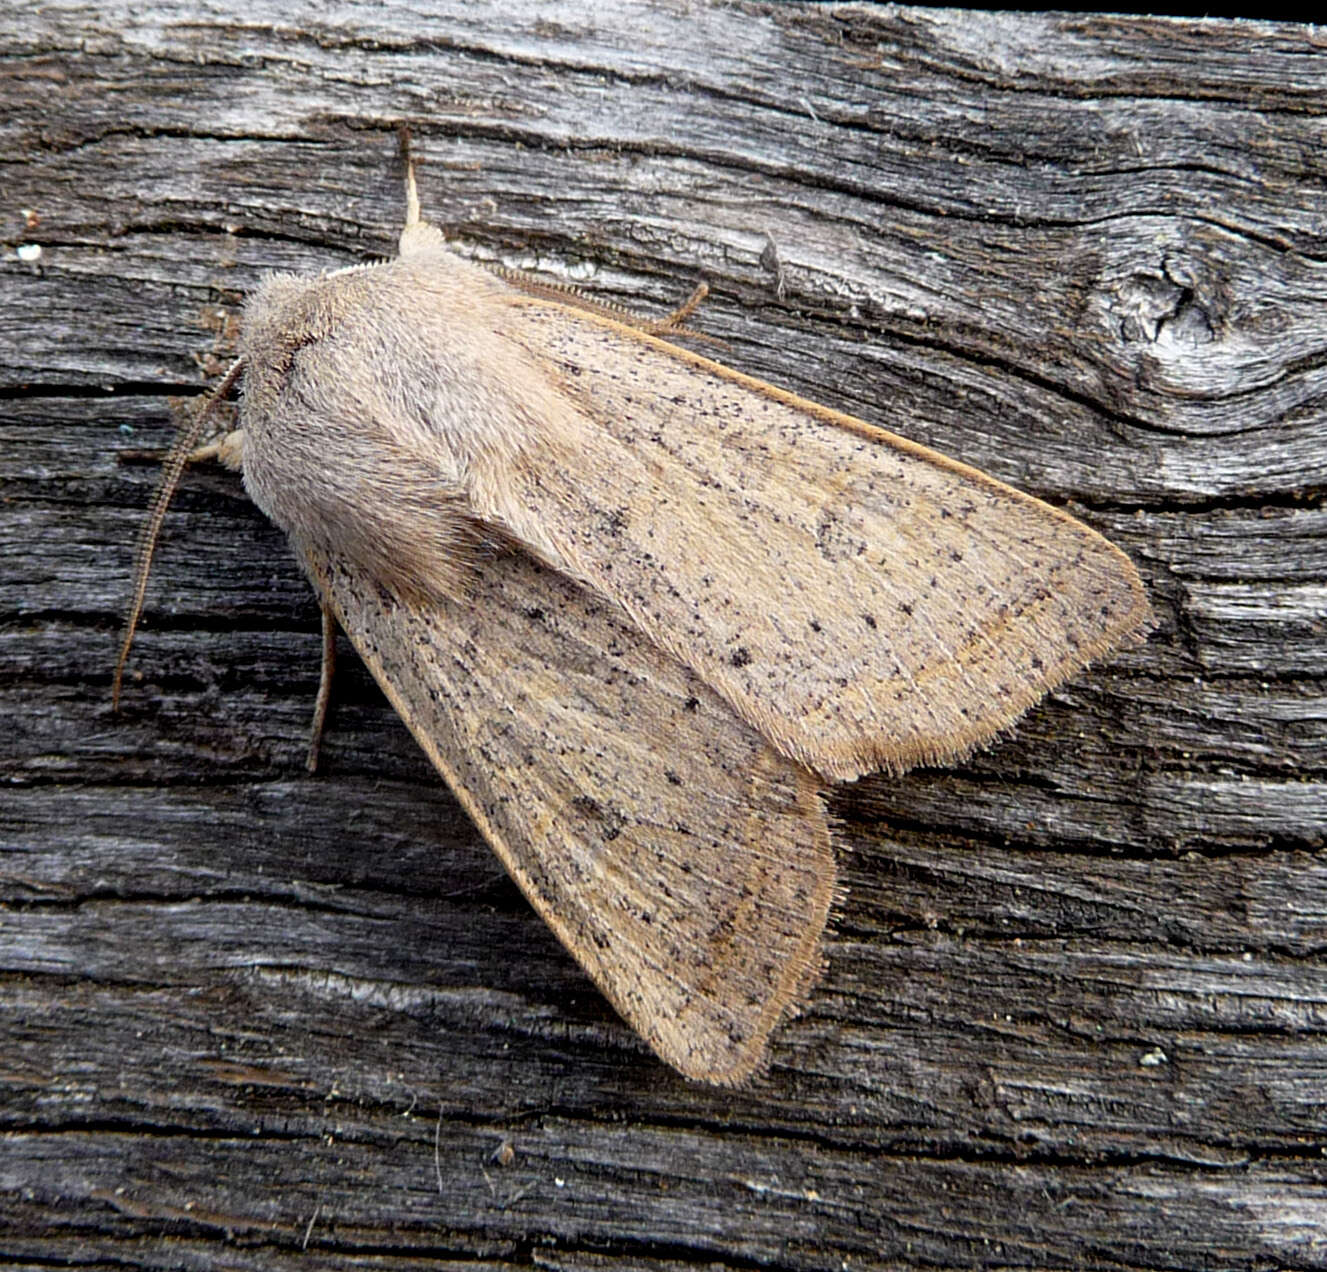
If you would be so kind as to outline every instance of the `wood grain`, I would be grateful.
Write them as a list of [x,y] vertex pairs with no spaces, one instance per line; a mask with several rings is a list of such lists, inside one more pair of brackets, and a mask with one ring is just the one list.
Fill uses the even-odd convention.
[[[1322,32],[1294,25],[805,5],[275,4],[197,5],[11,6],[0,47],[0,691],[0,1264],[162,1268],[727,1267],[1327,1267],[1327,509],[1327,235]],[[401,209],[392,129],[413,124],[426,205],[465,252],[580,283],[599,297],[666,312],[704,275],[712,293],[696,320],[731,365],[929,444],[1074,511],[1127,550],[1142,569],[1161,625],[1148,644],[1058,691],[1005,741],[958,769],[859,782],[834,800],[847,891],[811,1009],[782,1033],[764,1084],[739,1094],[690,1087],[652,1060],[529,911],[360,668],[347,657],[318,778],[300,767],[317,672],[318,612],[282,540],[224,474],[192,474],[169,524],[120,717],[109,714],[108,683],[133,538],[155,471],[117,455],[164,444],[181,399],[197,398],[231,352],[241,298],[264,270],[337,267],[390,251]]]

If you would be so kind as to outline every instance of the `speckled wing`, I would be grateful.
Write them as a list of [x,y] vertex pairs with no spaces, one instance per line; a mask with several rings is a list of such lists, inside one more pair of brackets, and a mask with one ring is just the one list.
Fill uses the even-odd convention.
[[836,884],[826,816],[813,776],[775,752],[699,679],[644,640],[611,606],[517,552],[482,560],[465,595],[444,603],[403,606],[342,560],[296,545],[315,583],[396,709],[539,913],[630,1025],[669,1063],[689,1077],[719,1083],[741,1082],[762,1063],[772,1028],[801,1004],[821,965],[821,938]]
[[575,449],[549,447],[516,473],[511,514],[541,528],[574,575],[619,604],[652,639],[694,670],[782,751],[835,780],[958,758],[1007,727],[1045,692],[1148,625],[1148,608],[1135,567],[1101,536],[1065,513],[930,450],[784,392],[601,315],[512,292],[501,332],[559,393],[566,407],[558,432],[576,436]]

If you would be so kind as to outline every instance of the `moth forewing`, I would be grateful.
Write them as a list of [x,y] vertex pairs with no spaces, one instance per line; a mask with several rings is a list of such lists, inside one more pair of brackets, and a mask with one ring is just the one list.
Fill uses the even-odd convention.
[[777,754],[698,678],[643,639],[617,608],[516,552],[488,558],[463,596],[411,604],[385,591],[351,562],[300,545],[309,575],[416,739],[448,782],[528,898],[621,1014],[664,1059],[688,1077],[719,1083],[741,1082],[763,1063],[771,1030],[800,1005],[820,966],[821,937],[836,886],[824,806],[810,774]]
[[1093,530],[1061,511],[940,454],[780,390],[611,319],[516,296],[496,322],[522,354],[534,353],[557,390],[564,429],[579,429],[575,448],[553,443],[518,471],[500,516],[537,527],[569,571],[624,606],[645,633],[692,668],[781,750],[834,780],[959,758],[1010,725],[1044,693],[1147,625],[1148,608],[1138,574],[1126,557]]

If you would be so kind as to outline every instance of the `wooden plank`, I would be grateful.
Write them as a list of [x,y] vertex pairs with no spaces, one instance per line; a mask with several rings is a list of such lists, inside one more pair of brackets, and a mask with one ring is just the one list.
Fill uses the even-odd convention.
[[[0,704],[0,1253],[14,1266],[433,1268],[955,1267],[1088,1268],[1327,1267],[1327,966],[1327,487],[1324,67],[1310,28],[1250,23],[876,8],[452,3],[321,7],[257,2],[237,14],[181,5],[19,6],[0,37],[0,155]],[[1056,692],[1004,741],[957,769],[866,780],[833,795],[846,892],[810,1008],[780,1035],[771,1072],[749,1091],[707,1092],[665,1072],[608,1008],[523,902],[359,666],[346,657],[320,775],[301,769],[318,649],[316,608],[283,542],[224,473],[191,473],[169,521],[121,715],[111,716],[106,692],[134,536],[156,472],[126,453],[160,446],[232,352],[243,295],[266,270],[334,268],[390,252],[401,214],[393,129],[414,126],[425,206],[468,255],[544,271],[604,298],[666,310],[703,274],[713,290],[697,321],[735,366],[924,441],[1070,508],[1121,544],[1143,569],[1159,620],[1152,640]]]

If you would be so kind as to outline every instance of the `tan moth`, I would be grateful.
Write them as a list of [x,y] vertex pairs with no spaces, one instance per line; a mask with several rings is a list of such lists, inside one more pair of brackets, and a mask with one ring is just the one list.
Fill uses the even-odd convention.
[[324,606],[325,657],[314,739],[325,707],[337,623],[527,897],[624,1018],[665,1061],[692,1079],[737,1084],[763,1064],[773,1028],[802,1004],[820,968],[822,932],[837,888],[822,783],[960,758],[1007,727],[1049,690],[1145,628],[1149,612],[1138,575],[1123,553],[1071,516],[933,451],[758,381],[668,341],[694,304],[651,324],[532,280],[492,273],[457,256],[421,215],[409,164],[406,221],[395,260],[311,277],[269,276],[246,305],[239,359],[213,400],[241,381],[240,430],[192,456],[210,407],[175,442],[140,546],[137,584],[116,673],[116,699],[163,513],[186,461],[207,453],[242,470],[248,494],[288,535]]

